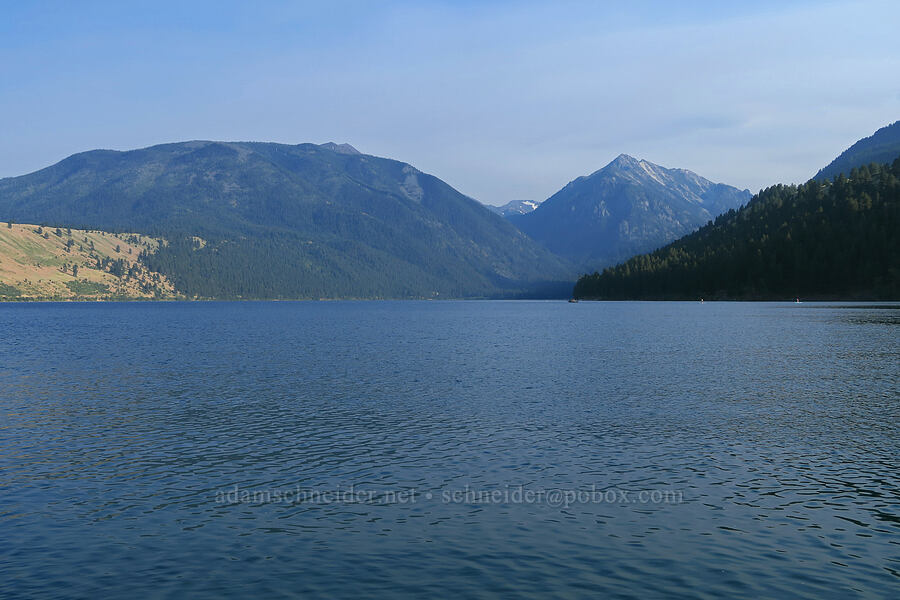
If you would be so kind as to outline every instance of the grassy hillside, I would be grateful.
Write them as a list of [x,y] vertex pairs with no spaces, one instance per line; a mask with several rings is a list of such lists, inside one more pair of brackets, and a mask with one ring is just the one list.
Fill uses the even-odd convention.
[[160,240],[134,234],[114,234],[105,232],[16,224],[0,223],[0,300],[45,300],[152,298],[163,299],[176,297],[174,288],[166,277],[149,271],[138,259],[141,253],[154,253],[159,249]]

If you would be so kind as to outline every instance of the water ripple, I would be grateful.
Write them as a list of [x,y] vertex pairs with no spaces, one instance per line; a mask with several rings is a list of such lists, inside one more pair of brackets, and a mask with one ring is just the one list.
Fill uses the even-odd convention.
[[0,323],[7,335],[0,349],[0,597],[258,596],[371,597],[410,595],[668,597],[890,597],[900,584],[900,349],[896,332],[900,307],[854,305],[486,302],[0,305]]

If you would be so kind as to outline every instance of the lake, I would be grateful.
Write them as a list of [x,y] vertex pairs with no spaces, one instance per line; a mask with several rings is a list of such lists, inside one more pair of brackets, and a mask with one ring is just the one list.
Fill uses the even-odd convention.
[[341,598],[416,596],[503,597],[861,598],[897,596],[900,581],[900,305],[737,303],[580,303],[511,301],[394,302],[0,304],[0,597],[86,598],[291,596]]

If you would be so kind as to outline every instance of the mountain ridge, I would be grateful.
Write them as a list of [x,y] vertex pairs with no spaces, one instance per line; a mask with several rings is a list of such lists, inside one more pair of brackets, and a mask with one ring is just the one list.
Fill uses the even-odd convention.
[[820,169],[812,179],[819,181],[829,180],[842,173],[847,177],[853,168],[875,163],[891,163],[900,156],[900,120],[879,129],[870,136],[860,139],[845,150],[827,166]]
[[518,214],[526,214],[533,211],[540,205],[541,201],[527,200],[513,200],[499,206],[484,204],[488,209],[503,217],[507,217]]
[[[437,178],[402,162],[359,153],[349,145],[287,144],[193,140],[124,151],[96,150],[76,154],[31,174],[0,180],[0,219],[114,231],[134,231],[171,240],[151,258],[153,268],[167,275],[185,294],[212,297],[459,297],[519,294],[563,281],[573,274],[569,267],[498,216]],[[209,240],[204,248],[193,248],[193,235]]]

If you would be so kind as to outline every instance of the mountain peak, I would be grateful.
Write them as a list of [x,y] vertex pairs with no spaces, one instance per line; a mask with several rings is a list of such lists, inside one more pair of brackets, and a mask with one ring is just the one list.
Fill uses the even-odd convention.
[[638,165],[642,162],[644,162],[624,153],[622,153],[607,165],[607,167],[632,167]]
[[525,200],[513,200],[501,206],[486,205],[488,209],[504,217],[508,217],[512,215],[520,215],[527,214],[535,210],[540,205],[541,201]]
[[637,182],[647,182],[651,180],[663,186],[668,185],[670,176],[680,171],[689,176],[697,177],[692,172],[680,170],[670,170],[643,159],[638,159],[623,153],[604,167],[591,176],[598,175],[604,177],[620,177]]
[[323,144],[318,147],[328,150],[341,154],[357,155],[361,153],[351,145],[347,143],[339,144],[332,142],[328,142]]
[[669,169],[623,153],[606,166],[590,175],[575,179],[529,214],[512,215],[511,221],[533,239],[541,242],[552,251],[581,265],[589,270],[606,266],[641,252],[651,250],[690,232],[731,208],[737,208],[751,197],[748,192],[707,180],[692,172],[682,169]]

